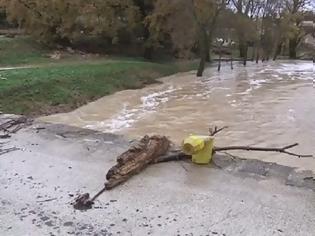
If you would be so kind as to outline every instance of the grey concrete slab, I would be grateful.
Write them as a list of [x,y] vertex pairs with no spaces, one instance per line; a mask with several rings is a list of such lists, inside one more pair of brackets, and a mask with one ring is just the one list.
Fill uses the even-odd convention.
[[312,172],[298,173],[291,168],[254,160],[250,161],[217,156],[214,161],[216,166],[198,166],[184,162],[165,163],[153,165],[118,188],[104,193],[96,202],[94,208],[88,211],[76,211],[70,204],[77,194],[86,192],[95,193],[103,186],[106,172],[115,162],[115,158],[129,146],[129,142],[123,137],[59,125],[37,123],[20,131],[7,140],[1,140],[6,147],[16,147],[20,149],[0,156],[0,236],[31,235],[172,235],[224,235],[228,236],[241,235],[315,235],[315,196],[312,190],[314,186]]

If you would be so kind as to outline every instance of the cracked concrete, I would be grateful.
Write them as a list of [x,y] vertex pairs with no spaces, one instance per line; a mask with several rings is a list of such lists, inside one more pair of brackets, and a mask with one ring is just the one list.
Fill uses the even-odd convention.
[[66,126],[41,123],[35,123],[4,140],[0,140],[7,147],[16,147],[20,149],[0,156],[0,236],[27,235],[173,235],[226,235],[315,235],[315,200],[314,196],[315,178],[311,171],[298,172],[293,168],[255,160],[247,160],[217,155],[212,166],[198,166],[185,162],[176,162],[153,165],[121,186],[111,191],[106,192],[97,200],[93,209],[88,211],[75,211],[70,204],[77,194],[85,192],[94,193],[103,187],[106,172],[115,162],[115,157],[125,150],[131,144],[124,137]]

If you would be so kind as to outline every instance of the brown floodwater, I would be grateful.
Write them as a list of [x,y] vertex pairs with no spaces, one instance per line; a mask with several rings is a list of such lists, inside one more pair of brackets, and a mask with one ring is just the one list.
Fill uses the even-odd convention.
[[[66,124],[100,131],[126,135],[131,138],[137,138],[146,134],[161,134],[169,136],[173,141],[179,144],[184,137],[190,134],[207,134],[209,127],[214,125],[221,126],[230,126],[227,130],[218,135],[216,139],[216,145],[250,145],[274,147],[297,142],[301,145],[292,151],[315,155],[315,101],[314,72],[313,63],[304,61],[279,61],[258,64],[250,63],[245,67],[236,64],[233,71],[228,65],[224,65],[221,71],[217,72],[216,68],[208,68],[202,78],[196,78],[193,72],[179,74],[161,79],[164,83],[149,86],[143,89],[122,91],[98,100],[69,113],[55,115],[39,118],[43,121]],[[315,170],[315,159],[300,159],[275,153],[234,152],[234,154],[247,158],[255,158],[275,162],[286,165]]]

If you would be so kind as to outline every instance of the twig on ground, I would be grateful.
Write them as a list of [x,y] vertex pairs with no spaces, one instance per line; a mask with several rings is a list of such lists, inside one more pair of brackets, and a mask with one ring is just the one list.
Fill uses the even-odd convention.
[[0,135],[0,139],[6,139],[11,137],[11,135],[7,134],[3,134],[5,135]]
[[233,150],[237,150],[254,151],[275,152],[283,153],[286,154],[300,158],[309,158],[314,156],[312,155],[306,155],[298,154],[291,152],[287,151],[287,150],[297,146],[300,145],[297,143],[296,143],[280,148],[269,148],[261,147],[243,146],[238,146],[220,147],[216,147],[214,148],[214,152],[219,152]]
[[18,124],[20,125],[16,125],[18,126],[16,127],[11,131],[9,132],[11,133],[15,133],[23,128],[25,124],[24,125]]
[[56,198],[51,198],[49,199],[37,201],[39,203],[48,202],[53,201],[58,199]]
[[229,128],[227,127],[229,126],[226,126],[219,128],[216,126],[213,128],[209,128],[209,134],[210,136],[214,136],[225,129]]
[[0,155],[1,155],[14,151],[19,150],[19,148],[9,148],[7,149],[0,149]]

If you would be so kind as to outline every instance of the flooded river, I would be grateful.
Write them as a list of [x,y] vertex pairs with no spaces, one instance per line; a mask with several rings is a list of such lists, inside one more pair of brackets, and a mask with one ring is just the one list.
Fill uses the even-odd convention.
[[[150,86],[143,89],[122,91],[98,100],[69,113],[39,118],[45,121],[72,125],[101,131],[127,135],[132,138],[137,138],[144,135],[157,133],[166,135],[179,144],[186,135],[193,134],[206,134],[210,125],[229,126],[229,129],[219,134],[216,140],[216,145],[253,145],[274,147],[299,142],[300,146],[293,151],[309,154],[315,154],[315,91],[313,62],[297,62],[281,61],[261,64],[250,63],[247,67],[236,65],[232,71],[228,65],[222,67],[221,72],[217,72],[216,68],[210,68],[205,71],[204,77],[198,78],[191,72],[176,75],[162,79],[163,83]],[[280,154],[236,152],[237,155],[247,158],[256,158],[286,165],[315,170],[315,159],[298,159]]]

